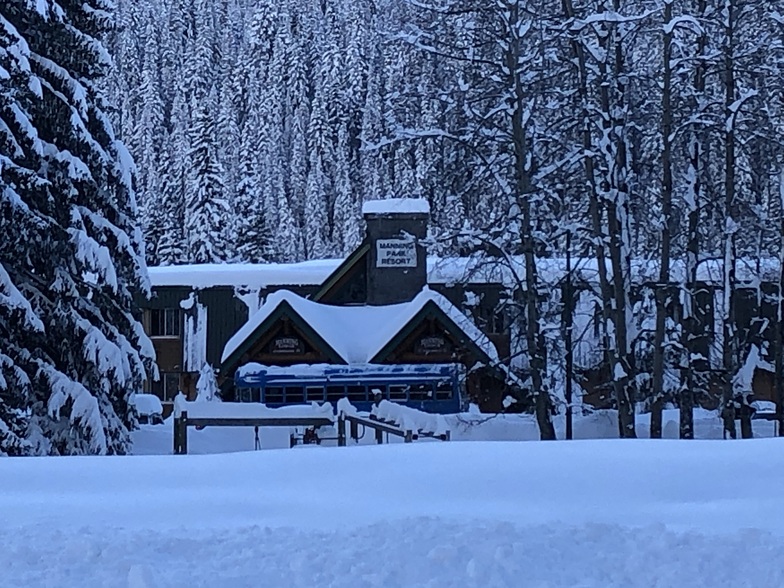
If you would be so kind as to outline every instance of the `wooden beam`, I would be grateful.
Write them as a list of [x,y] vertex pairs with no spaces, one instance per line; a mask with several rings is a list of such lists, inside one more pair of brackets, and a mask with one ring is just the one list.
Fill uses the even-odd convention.
[[253,417],[231,418],[206,417],[204,418],[187,418],[186,426],[206,427],[211,426],[233,426],[237,427],[246,426],[271,427],[294,427],[298,426],[311,427],[329,426],[334,424],[334,420],[324,417]]

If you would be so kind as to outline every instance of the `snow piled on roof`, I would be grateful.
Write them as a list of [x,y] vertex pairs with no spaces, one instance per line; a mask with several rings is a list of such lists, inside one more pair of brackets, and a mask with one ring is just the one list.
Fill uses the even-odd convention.
[[414,198],[390,198],[388,199],[383,199],[367,201],[363,204],[362,211],[363,215],[405,214],[430,214],[430,206],[427,200]]
[[[320,286],[342,263],[343,259],[325,259],[298,263],[242,264],[209,264],[150,267],[149,273],[152,287],[180,286],[201,289],[220,286],[258,290],[271,287],[292,286]],[[428,283],[441,285],[462,284],[501,284],[510,288],[520,288],[525,276],[525,262],[522,256],[506,258],[478,255],[469,257],[427,257]],[[737,259],[736,276],[739,282],[746,284],[778,280],[778,258],[754,259]],[[537,259],[537,268],[541,280],[546,284],[555,284],[566,277],[566,260],[562,258]],[[632,279],[635,284],[658,281],[659,265],[655,260],[634,259],[632,263]],[[590,283],[599,283],[596,258],[576,258],[571,259],[574,279]],[[723,278],[722,260],[710,259],[699,263],[697,280],[720,285]],[[683,282],[685,278],[684,263],[675,259],[671,265],[671,281]],[[611,276],[609,259],[606,268]]]
[[225,362],[284,301],[327,342],[347,364],[365,364],[370,362],[428,302],[433,302],[447,314],[468,339],[474,342],[494,362],[498,362],[498,353],[491,341],[465,315],[443,296],[425,287],[414,299],[406,303],[382,306],[332,306],[311,301],[286,290],[277,291],[269,295],[264,304],[226,344],[221,361]]
[[203,264],[148,267],[152,287],[175,286],[187,286],[195,288],[205,288],[223,286],[240,288],[244,287],[255,288],[284,285],[321,285],[340,264],[344,260],[336,259],[327,259],[288,264],[282,263],[258,264]]

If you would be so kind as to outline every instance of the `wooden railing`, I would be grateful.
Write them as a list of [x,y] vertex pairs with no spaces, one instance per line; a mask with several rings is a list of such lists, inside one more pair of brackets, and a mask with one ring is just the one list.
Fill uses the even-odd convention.
[[420,430],[403,429],[396,424],[378,419],[373,415],[366,417],[353,414],[341,413],[338,418],[338,446],[347,446],[346,422],[349,424],[349,435],[353,440],[358,442],[361,437],[359,430],[360,426],[374,431],[376,444],[382,444],[384,439],[384,433],[402,438],[405,443],[410,443],[420,438],[431,438],[450,441],[450,431],[439,434]]
[[179,455],[188,454],[188,440],[187,431],[188,427],[205,427],[226,426],[233,427],[252,426],[257,428],[262,427],[317,427],[334,425],[333,420],[327,417],[204,417],[190,418],[187,411],[182,411],[179,416],[174,418],[174,454]]
[[[218,416],[208,417],[188,417],[188,410],[183,410],[173,421],[174,430],[173,441],[173,450],[175,455],[184,455],[188,453],[188,427],[256,427],[256,449],[260,449],[258,439],[258,429],[264,427],[299,427],[316,428],[335,424],[332,418],[325,416],[308,417],[304,416],[290,417],[265,416],[225,417]],[[375,415],[363,416],[341,412],[337,420],[338,436],[338,446],[347,446],[347,422],[349,427],[349,434],[352,439],[358,442],[361,437],[359,433],[360,427],[374,431],[376,443],[380,444],[384,443],[384,434],[400,437],[406,444],[422,438],[431,438],[446,441],[450,441],[450,432],[435,433],[431,431],[404,429],[395,423],[379,419]]]

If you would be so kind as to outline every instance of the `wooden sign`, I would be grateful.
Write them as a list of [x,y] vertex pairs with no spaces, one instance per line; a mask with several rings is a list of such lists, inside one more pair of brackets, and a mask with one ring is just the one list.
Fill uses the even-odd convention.
[[270,345],[270,353],[277,354],[300,354],[304,352],[304,343],[298,337],[288,336],[280,336],[273,340]]
[[419,354],[447,353],[449,350],[449,346],[445,338],[441,336],[436,335],[434,336],[425,336],[419,339],[416,345],[415,352]]
[[409,267],[417,267],[417,258],[416,245],[414,239],[380,239],[376,241],[376,267],[380,268]]

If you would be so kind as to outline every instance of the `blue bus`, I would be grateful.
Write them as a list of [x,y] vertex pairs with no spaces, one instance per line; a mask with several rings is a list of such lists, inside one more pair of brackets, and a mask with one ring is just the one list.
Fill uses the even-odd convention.
[[248,364],[239,368],[235,375],[235,400],[239,402],[259,402],[271,407],[314,402],[336,402],[345,396],[359,411],[369,411],[375,401],[385,399],[428,412],[446,414],[460,412],[463,407],[463,397],[464,367],[459,364],[341,365],[320,364],[284,366],[266,366],[258,364]]

